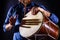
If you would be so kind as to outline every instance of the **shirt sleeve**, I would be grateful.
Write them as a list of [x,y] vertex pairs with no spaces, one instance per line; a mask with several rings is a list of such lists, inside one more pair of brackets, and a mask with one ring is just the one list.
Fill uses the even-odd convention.
[[5,29],[6,25],[7,24],[9,23],[9,19],[11,15],[12,6],[8,11],[5,21],[3,25],[3,31],[6,32],[6,27]]
[[[51,21],[52,21],[57,24],[59,21],[58,17],[53,13],[51,13],[50,17],[49,17]],[[48,11],[45,6],[44,6],[41,4],[39,4],[39,7],[43,8],[43,9]]]
[[58,17],[53,13],[52,13],[49,18],[52,19],[50,20],[57,24],[59,21]]

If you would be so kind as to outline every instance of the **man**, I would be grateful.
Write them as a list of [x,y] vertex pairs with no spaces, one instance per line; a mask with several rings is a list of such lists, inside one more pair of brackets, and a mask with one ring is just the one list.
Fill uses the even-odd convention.
[[[57,16],[55,14],[51,13],[48,11],[46,9],[43,5],[39,4],[35,4],[34,2],[31,2],[31,0],[19,0],[19,4],[17,4],[17,5],[10,8],[7,14],[7,16],[4,24],[3,27],[4,32],[10,31],[13,31],[14,36],[13,34],[13,40],[25,40],[25,38],[21,37],[21,35],[19,33],[19,27],[22,19],[26,13],[30,11],[30,10],[34,8],[34,6],[38,6],[34,9],[38,9],[35,11],[39,11],[38,10],[42,12],[43,12],[43,14],[51,19],[54,23],[58,23],[58,21],[59,21]],[[32,13],[32,15],[36,15],[36,13]],[[13,29],[14,30],[12,30],[12,29]]]

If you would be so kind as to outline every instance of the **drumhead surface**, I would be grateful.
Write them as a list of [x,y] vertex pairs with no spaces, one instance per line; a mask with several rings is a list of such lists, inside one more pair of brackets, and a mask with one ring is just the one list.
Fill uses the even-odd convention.
[[[30,23],[31,25],[26,25],[24,24],[21,26],[19,27],[19,31],[21,36],[26,38],[31,36],[38,31],[42,24],[43,18],[43,16],[41,12],[39,12],[35,15],[32,15],[31,12],[32,11],[28,12],[25,16],[27,16],[22,19],[23,20],[28,20],[25,22],[32,22],[36,22],[36,21],[40,23],[35,23],[36,24],[38,25],[32,25],[34,23],[31,23]],[[22,26],[31,27],[29,28],[22,27]],[[34,19],[38,19],[39,20],[32,21]],[[29,23],[25,23],[27,24]],[[29,20],[30,20],[30,21],[29,21]]]

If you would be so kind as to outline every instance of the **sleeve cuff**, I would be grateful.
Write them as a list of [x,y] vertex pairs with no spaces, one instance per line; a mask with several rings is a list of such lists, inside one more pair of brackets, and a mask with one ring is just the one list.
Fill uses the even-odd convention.
[[58,17],[53,13],[51,13],[49,18],[52,19],[50,20],[57,24],[59,21]]
[[6,32],[6,28],[4,27],[7,25],[3,25],[3,31]]

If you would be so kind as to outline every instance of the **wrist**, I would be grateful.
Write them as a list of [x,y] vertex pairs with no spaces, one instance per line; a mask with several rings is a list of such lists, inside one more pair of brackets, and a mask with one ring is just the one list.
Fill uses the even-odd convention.
[[9,23],[9,25],[13,26],[13,24]]
[[52,13],[50,13],[49,17],[53,16],[52,15]]
[[6,25],[6,30],[8,31],[12,29],[13,25],[11,25],[10,23]]
[[8,23],[13,26],[14,25],[16,24],[14,23]]
[[51,13],[49,11],[48,17],[52,16],[51,15]]

